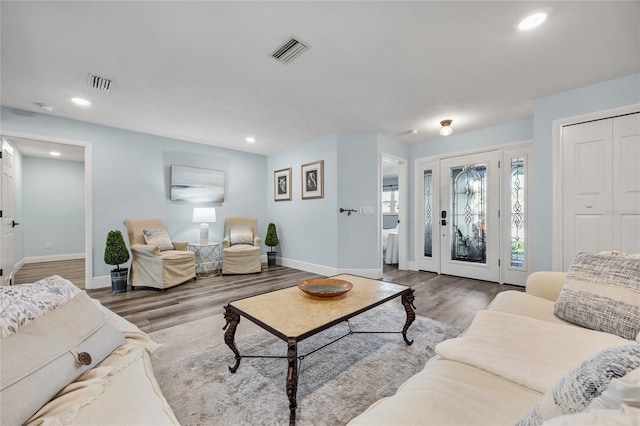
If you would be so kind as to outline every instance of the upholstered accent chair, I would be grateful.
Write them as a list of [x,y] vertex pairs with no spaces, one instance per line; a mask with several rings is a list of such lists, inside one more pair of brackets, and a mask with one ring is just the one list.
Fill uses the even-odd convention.
[[225,236],[222,242],[223,248],[223,259],[222,274],[242,274],[257,273],[261,272],[261,239],[257,233],[257,219],[252,217],[230,217],[225,220]]
[[195,254],[188,250],[188,242],[171,241],[161,219],[125,219],[123,223],[127,229],[132,255],[132,264],[130,270],[130,282],[133,290],[136,286],[166,289],[196,278],[195,261]]

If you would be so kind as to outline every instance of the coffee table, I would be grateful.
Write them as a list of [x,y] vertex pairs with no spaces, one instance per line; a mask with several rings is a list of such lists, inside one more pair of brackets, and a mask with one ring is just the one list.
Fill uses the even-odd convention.
[[[331,278],[346,280],[353,284],[352,290],[345,294],[334,298],[318,297],[309,296],[296,287],[292,287],[230,302],[225,308],[224,316],[226,321],[224,340],[235,355],[235,364],[228,369],[233,373],[237,371],[242,358],[287,358],[288,362],[286,381],[286,391],[289,402],[290,416],[290,425],[295,425],[295,414],[297,406],[297,391],[299,363],[307,356],[351,334],[360,333],[401,333],[406,344],[410,345],[414,342],[407,339],[407,330],[415,319],[413,289],[406,286],[346,274],[342,274]],[[402,331],[380,332],[354,331],[350,329],[348,333],[306,354],[298,355],[297,346],[298,342],[393,299],[399,297],[406,312],[406,320]],[[235,344],[235,334],[241,315],[287,343],[287,356],[249,355],[241,355]]]

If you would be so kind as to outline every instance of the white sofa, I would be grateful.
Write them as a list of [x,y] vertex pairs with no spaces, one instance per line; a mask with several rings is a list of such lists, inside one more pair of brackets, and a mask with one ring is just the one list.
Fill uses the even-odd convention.
[[[568,281],[567,274],[559,272],[537,272],[530,275],[526,287],[526,292],[506,291],[497,295],[487,310],[478,312],[471,326],[459,337],[442,343],[436,347],[437,355],[428,361],[423,370],[410,378],[398,389],[395,395],[379,400],[350,422],[351,426],[366,425],[514,425],[533,411],[537,404],[542,407],[542,421],[559,422],[553,424],[602,424],[605,416],[613,416],[622,422],[606,424],[640,424],[640,352],[640,334],[634,339],[624,338],[611,333],[592,330],[562,320],[554,314],[556,301]],[[573,410],[573,416],[554,417],[569,411],[545,406],[554,395],[571,393],[558,386],[567,382],[566,377],[583,371],[585,358],[599,359],[599,353],[614,351],[630,347],[632,353],[627,361],[633,362],[630,372],[621,378],[614,378],[605,394],[591,395],[588,409]],[[635,262],[629,281],[631,292],[621,296],[631,307],[631,324],[640,327],[640,257]],[[541,424],[541,418],[534,422],[529,416],[522,424]],[[608,406],[601,398],[609,398]]]
[[[179,425],[178,421],[163,395],[154,376],[150,356],[159,346],[133,324],[105,308],[63,278],[52,276],[37,283],[0,288],[1,299],[0,320],[2,335],[0,342],[2,388],[0,394],[1,424],[56,425]],[[82,358],[82,354],[89,354],[86,360]]]

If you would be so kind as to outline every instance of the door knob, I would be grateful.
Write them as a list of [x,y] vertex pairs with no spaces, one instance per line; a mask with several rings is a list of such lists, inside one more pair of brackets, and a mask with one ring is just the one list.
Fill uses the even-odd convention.
[[13,219],[12,222],[12,227],[14,227],[20,224],[21,223],[15,222]]

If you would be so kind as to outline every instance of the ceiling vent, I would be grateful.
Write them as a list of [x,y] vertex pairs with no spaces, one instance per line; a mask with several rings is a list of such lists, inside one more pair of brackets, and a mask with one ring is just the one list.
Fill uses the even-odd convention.
[[89,74],[88,77],[88,85],[93,88],[103,91],[108,92],[113,88],[114,84],[113,80],[98,76],[97,75]]
[[297,40],[292,38],[286,42],[273,53],[271,56],[280,62],[286,64],[290,62],[295,58],[305,51],[308,47],[304,44]]

